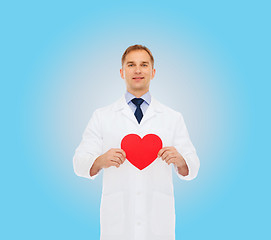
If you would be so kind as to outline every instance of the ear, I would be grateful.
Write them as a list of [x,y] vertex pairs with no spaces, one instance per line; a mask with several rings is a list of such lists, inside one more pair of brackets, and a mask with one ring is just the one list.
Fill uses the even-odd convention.
[[124,78],[124,72],[122,68],[120,70],[120,75],[123,80]]
[[155,75],[156,71],[156,69],[153,69],[152,71],[152,75],[151,79],[153,79]]

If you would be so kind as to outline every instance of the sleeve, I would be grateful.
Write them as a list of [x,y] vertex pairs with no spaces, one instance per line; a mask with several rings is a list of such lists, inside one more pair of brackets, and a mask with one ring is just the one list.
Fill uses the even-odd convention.
[[73,162],[74,172],[79,176],[91,179],[95,179],[95,177],[102,171],[99,171],[96,175],[92,176],[90,176],[90,170],[93,164],[97,157],[99,157],[102,153],[102,138],[99,117],[97,109],[93,114],[83,134],[81,143],[80,144],[75,151],[75,154],[73,158]]
[[177,167],[173,164],[175,170],[179,178],[180,178],[184,180],[190,180],[194,179],[197,175],[199,170],[200,164],[200,162],[195,149],[191,141],[184,121],[183,117],[181,113],[177,113],[179,114],[178,120],[176,126],[174,140],[174,146],[184,159],[185,160],[189,170],[189,174],[186,176],[182,176],[178,171]]

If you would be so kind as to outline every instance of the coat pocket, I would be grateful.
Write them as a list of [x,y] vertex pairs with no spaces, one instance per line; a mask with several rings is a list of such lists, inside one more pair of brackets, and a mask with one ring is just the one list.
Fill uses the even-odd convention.
[[101,233],[107,235],[117,235],[123,233],[124,227],[124,205],[123,192],[118,192],[116,193],[112,193],[107,195],[103,195],[102,197],[100,211],[100,213]]
[[153,192],[152,204],[151,217],[151,228],[153,232],[154,233],[158,235],[174,235],[175,233],[175,213],[174,198],[172,195],[168,195],[160,192]]

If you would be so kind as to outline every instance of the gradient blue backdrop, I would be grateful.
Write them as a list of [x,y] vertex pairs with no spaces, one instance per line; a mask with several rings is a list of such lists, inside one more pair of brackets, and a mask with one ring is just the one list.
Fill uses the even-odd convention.
[[93,111],[118,99],[125,92],[125,85],[119,74],[121,55],[128,46],[137,43],[145,45],[151,49],[155,58],[156,77],[151,82],[151,93],[163,103],[183,113],[190,135],[201,161],[201,168],[197,178],[190,182],[182,182],[174,175],[176,210],[176,239],[270,239],[270,153],[270,135],[270,5],[268,1],[101,1],[13,1],[9,3],[1,3],[0,11],[1,37],[1,145],[2,152],[1,191],[1,239],[99,239],[99,211],[102,179],[100,175],[93,181],[78,177],[73,173],[72,159],[75,149],[81,141],[82,134]]

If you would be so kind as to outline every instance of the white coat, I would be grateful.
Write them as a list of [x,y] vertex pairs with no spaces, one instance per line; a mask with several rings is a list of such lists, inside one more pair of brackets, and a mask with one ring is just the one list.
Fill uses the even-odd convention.
[[103,169],[103,185],[100,209],[101,240],[175,240],[175,211],[174,196],[172,176],[172,167],[181,179],[188,180],[195,178],[198,172],[200,164],[195,149],[190,140],[182,115],[178,112],[160,103],[152,97],[151,102],[139,125],[127,102],[124,95],[119,100],[108,106],[96,110],[93,114],[84,132],[82,141],[76,151],[73,159],[74,169],[75,173],[79,176],[94,179],[97,175],[90,177],[89,172],[92,165],[96,158],[107,151],[112,148],[120,148],[122,138],[128,134],[134,133],[138,135],[142,138],[146,135],[151,133],[159,136],[163,143],[163,147],[168,146],[174,146],[184,158],[189,168],[189,175],[185,176],[180,175],[175,166],[166,164],[161,158],[157,158],[154,162],[144,169],[140,170],[134,166],[126,159],[122,165],[118,168],[114,166]]

